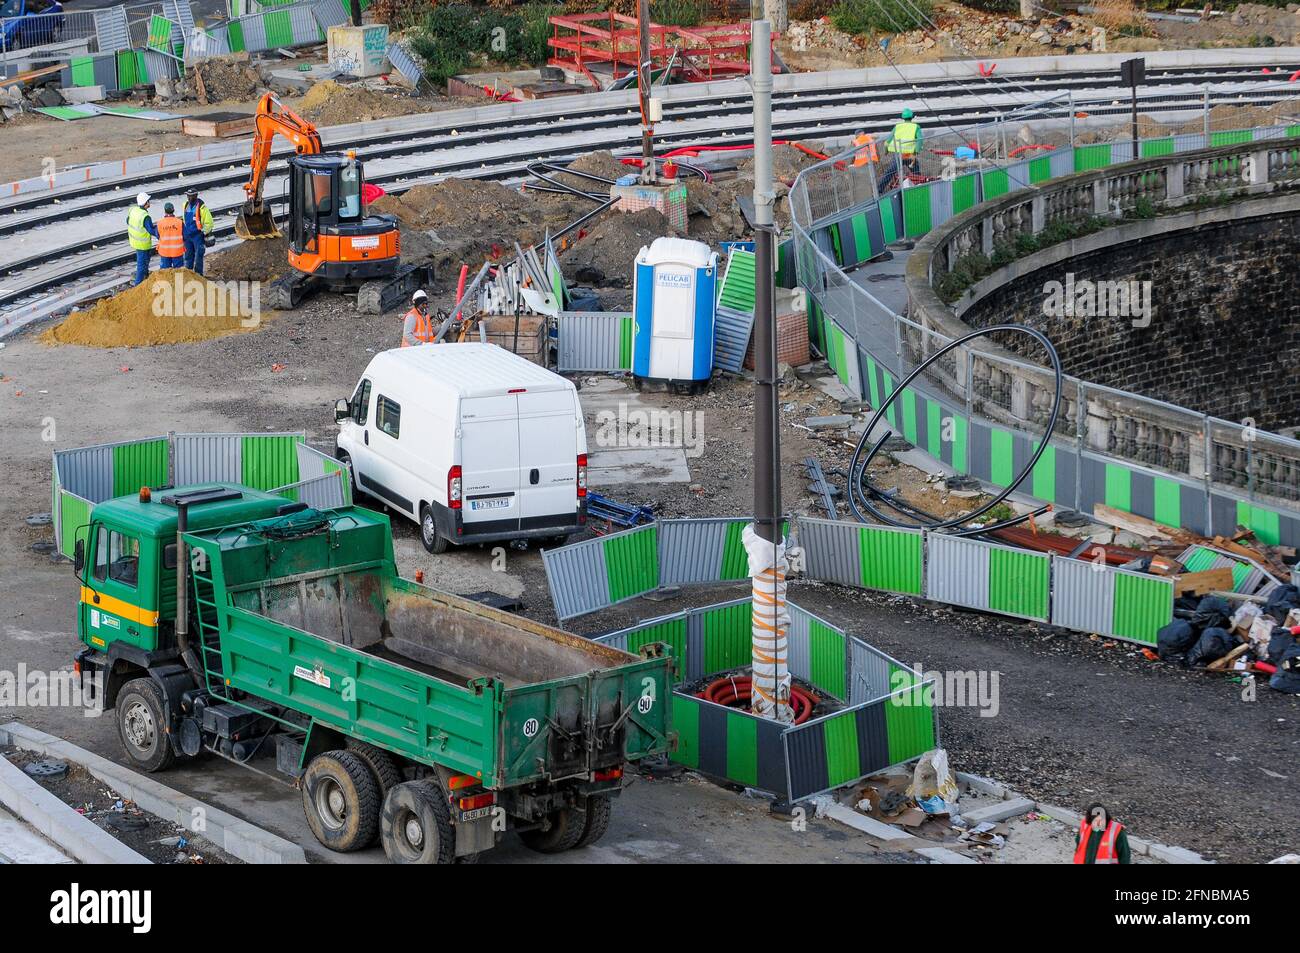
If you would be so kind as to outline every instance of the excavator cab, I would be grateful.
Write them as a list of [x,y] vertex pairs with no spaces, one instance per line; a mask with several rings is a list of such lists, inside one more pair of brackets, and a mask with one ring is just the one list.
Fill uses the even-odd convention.
[[385,215],[368,215],[362,199],[364,180],[362,163],[352,154],[295,155],[289,159],[289,263],[300,273],[321,278],[332,284],[347,284],[394,275],[399,265],[399,234],[396,218]]

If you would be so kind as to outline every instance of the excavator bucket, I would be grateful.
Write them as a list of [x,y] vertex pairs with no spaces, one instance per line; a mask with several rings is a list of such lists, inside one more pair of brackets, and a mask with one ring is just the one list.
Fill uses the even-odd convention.
[[264,205],[256,206],[252,203],[246,203],[241,209],[235,224],[235,232],[238,237],[246,240],[276,238],[282,235],[276,224],[269,208]]

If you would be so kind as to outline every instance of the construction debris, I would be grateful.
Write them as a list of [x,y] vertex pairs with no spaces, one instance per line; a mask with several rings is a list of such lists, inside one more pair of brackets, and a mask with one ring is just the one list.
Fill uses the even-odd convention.
[[382,92],[362,83],[344,85],[334,80],[325,80],[312,86],[303,98],[296,111],[319,125],[340,125],[425,112],[429,110],[429,105],[397,91]]

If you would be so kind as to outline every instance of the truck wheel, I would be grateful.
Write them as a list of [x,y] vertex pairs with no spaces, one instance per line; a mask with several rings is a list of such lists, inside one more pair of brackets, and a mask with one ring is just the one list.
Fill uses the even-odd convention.
[[605,796],[595,796],[587,798],[586,806],[586,821],[583,832],[575,847],[580,848],[593,844],[600,840],[608,830],[612,815],[612,798]]
[[553,812],[548,816],[549,827],[522,831],[520,835],[524,844],[534,851],[545,854],[559,853],[576,847],[585,833],[587,820],[587,811],[581,807],[570,807]]
[[392,757],[384,749],[350,738],[346,742],[346,747],[364,760],[374,776],[379,785],[381,801],[385,798],[391,788],[402,782],[401,773]]
[[355,752],[336,750],[323,753],[312,760],[303,776],[302,783],[304,813],[314,835],[322,845],[339,852],[349,852],[365,848],[374,842],[378,830],[381,800],[378,783],[366,761]]
[[384,802],[381,825],[381,840],[389,862],[405,864],[451,864],[455,858],[455,835],[447,802],[438,785],[425,781],[399,783],[390,790]]
[[448,548],[448,540],[438,530],[431,506],[426,505],[421,508],[420,538],[424,547],[430,554],[441,554],[446,552]]
[[143,677],[128,682],[120,692],[116,704],[117,726],[120,740],[127,754],[134,763],[145,771],[151,773],[162,771],[171,765],[175,758],[168,737],[167,724],[161,691],[151,678]]

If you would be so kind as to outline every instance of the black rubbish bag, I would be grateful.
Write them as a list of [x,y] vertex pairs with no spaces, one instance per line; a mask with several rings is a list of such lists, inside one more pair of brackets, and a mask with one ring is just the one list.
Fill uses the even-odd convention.
[[1160,659],[1168,661],[1175,660],[1184,655],[1197,641],[1196,631],[1189,622],[1181,619],[1175,619],[1160,629],[1157,634],[1157,653]]
[[1218,627],[1212,627],[1204,630],[1200,637],[1188,653],[1187,661],[1190,666],[1202,667],[1226,655],[1237,644],[1237,640],[1226,630]]
[[[1300,694],[1300,643],[1294,643],[1282,653],[1278,666],[1278,671],[1269,679],[1269,686],[1278,691],[1293,694]],[[1270,654],[1272,648],[1270,642]]]
[[1292,608],[1300,608],[1300,590],[1294,585],[1280,585],[1270,593],[1262,612],[1279,622],[1284,622],[1287,615]]
[[1280,665],[1282,659],[1287,652],[1297,645],[1297,641],[1288,629],[1276,626],[1272,631],[1267,651],[1266,661],[1276,666]]

